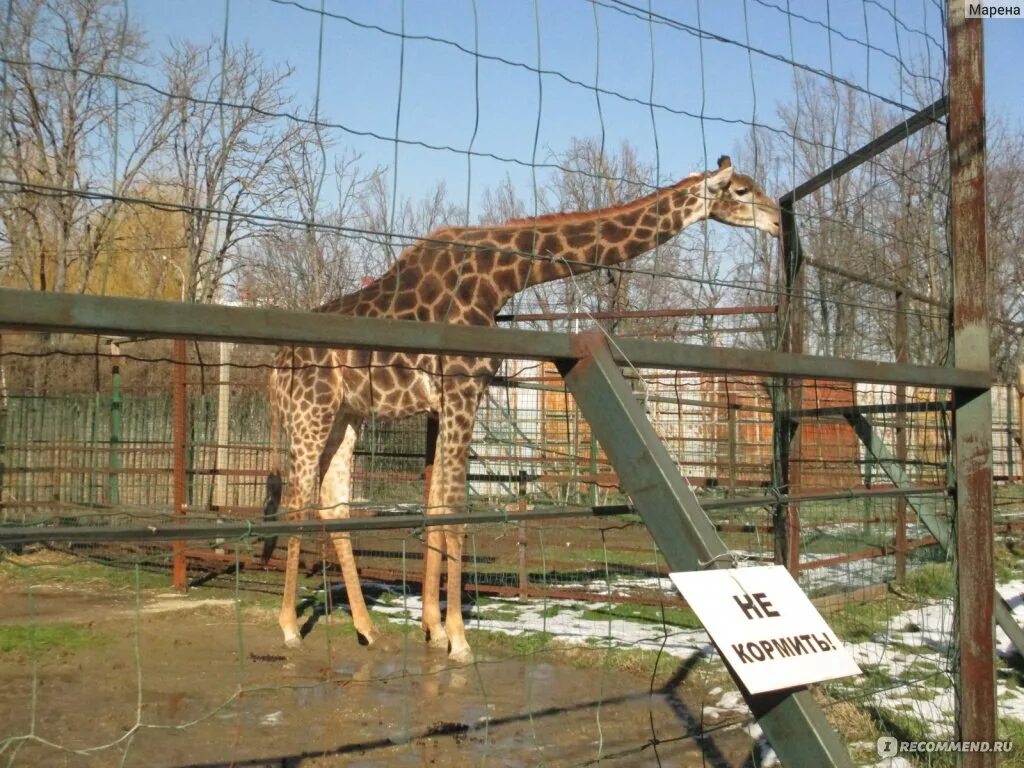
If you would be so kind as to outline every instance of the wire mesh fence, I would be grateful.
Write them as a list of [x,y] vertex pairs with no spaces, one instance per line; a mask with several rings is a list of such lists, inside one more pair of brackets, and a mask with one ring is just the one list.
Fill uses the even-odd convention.
[[[458,748],[571,765],[605,755],[628,761],[655,749],[664,761],[689,760],[711,742],[729,759],[764,752],[751,719],[695,616],[668,581],[668,568],[640,518],[631,512],[613,469],[554,368],[539,364],[509,363],[487,394],[476,423],[469,474],[469,509],[493,511],[495,523],[471,525],[464,555],[466,622],[480,659],[468,670],[425,652],[420,640],[423,528],[357,530],[351,535],[374,621],[385,630],[382,654],[357,648],[340,576],[327,537],[304,537],[300,594],[309,646],[299,663],[281,649],[274,618],[281,587],[281,555],[264,560],[261,538],[236,533],[186,544],[191,597],[169,596],[171,549],[165,544],[103,541],[66,545],[59,536],[73,527],[161,525],[173,518],[173,423],[168,359],[158,349],[31,357],[5,336],[8,389],[3,431],[3,512],[7,525],[43,525],[54,539],[8,552],[2,567],[13,603],[4,641],[11,656],[32,661],[32,672],[11,683],[4,752],[29,763],[55,753],[101,764],[115,756],[179,755],[167,764],[205,764],[225,726],[234,728],[236,757],[310,754],[417,760]],[[800,479],[784,488],[773,483],[772,435],[779,418],[770,379],[633,370],[632,388],[734,556],[756,564],[776,561],[777,504],[794,498],[798,505],[799,582],[861,664],[866,677],[822,685],[818,696],[860,754],[870,754],[877,732],[947,734],[953,726],[949,689],[957,640],[951,619],[952,563],[917,514],[917,504],[931,500],[930,514],[949,525],[949,394],[940,389],[803,381],[800,446],[789,458]],[[187,357],[186,520],[225,523],[260,519],[266,474],[274,463],[267,400],[255,384],[268,374],[256,349],[233,358],[226,398],[218,398],[219,361],[195,347]],[[355,453],[353,516],[378,520],[423,514],[427,424],[425,419],[365,424]],[[906,447],[901,467],[918,495],[903,496],[843,417],[855,408],[867,411],[884,442]],[[10,385],[51,377],[32,366],[66,366],[71,359],[106,371],[94,392],[17,393]],[[1014,533],[1024,506],[1018,484],[999,483],[996,514],[1011,547],[1000,549],[1002,574],[1013,594]],[[135,659],[102,685],[66,669],[120,653]],[[378,721],[362,720],[358,738],[331,738],[330,717],[350,718],[357,707],[370,707]],[[88,687],[105,712],[101,726],[62,710]],[[412,706],[456,690],[460,708]],[[313,729],[315,745],[298,743],[291,732]],[[573,506],[596,509],[600,516],[565,517]],[[1011,717],[1017,700],[1009,686],[1004,692]],[[76,609],[93,617],[83,629]],[[97,349],[92,340],[68,346]]]
[[[415,254],[456,249],[467,263],[530,262],[529,278],[487,304],[488,280],[456,281],[448,294],[482,301],[486,323],[569,332],[598,328],[611,340],[658,340],[899,364],[944,365],[953,359],[947,77],[946,3],[785,5],[763,0],[679,6],[664,3],[374,4],[363,8],[266,0],[249,7],[9,0],[0,29],[0,285],[37,290],[367,313],[359,298],[390,291],[387,316],[476,324],[459,304],[406,307],[401,272]],[[396,421],[369,415],[359,432],[352,472],[352,539],[384,652],[358,650],[326,535],[304,536],[300,595],[308,634],[302,653],[284,652],[275,623],[283,552],[241,528],[262,518],[268,471],[281,466],[266,390],[270,348],[191,342],[183,359],[166,339],[75,336],[64,327],[47,337],[4,332],[0,349],[0,522],[11,529],[35,526],[51,535],[3,551],[4,610],[0,755],[12,764],[169,765],[481,762],[518,765],[772,763],[772,754],[694,616],[669,583],[665,561],[622,491],[615,471],[552,362],[506,361],[480,399],[469,449],[465,510],[490,516],[470,527],[463,558],[466,621],[477,657],[471,667],[448,663],[420,643],[425,530],[410,521],[428,510],[425,470],[432,425],[425,415]],[[954,518],[953,390],[838,380],[650,369],[622,362],[633,392],[737,563],[785,563],[864,667],[865,677],[818,686],[814,692],[859,762],[875,763],[875,736],[942,738],[953,732],[960,629],[951,616],[958,567],[936,538]],[[992,390],[997,570],[1006,595],[1019,602],[1023,400],[1001,384]],[[1013,214],[991,216],[993,371],[1009,382],[1020,364],[1020,288]],[[703,218],[668,217],[673,238],[658,236],[658,219],[634,221],[622,248],[619,213],[656,192],[726,178],[732,207],[702,191]],[[112,540],[118,532],[185,521],[231,529],[177,545]],[[1020,676],[1004,664],[998,695],[1003,734],[1021,734]],[[782,195],[783,247],[754,215],[760,186]],[[601,239],[558,229],[561,212],[594,211]],[[188,559],[189,598],[164,594],[181,558]],[[998,152],[992,179],[1020,177]],[[99,525],[88,542],[60,538]],[[519,228],[496,240],[501,221]]]

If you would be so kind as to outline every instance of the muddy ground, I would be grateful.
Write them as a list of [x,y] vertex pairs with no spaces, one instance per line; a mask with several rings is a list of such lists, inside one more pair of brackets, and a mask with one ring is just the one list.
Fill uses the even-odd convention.
[[[581,651],[541,650],[493,639],[477,644],[477,664],[452,668],[443,654],[426,648],[417,630],[405,632],[395,624],[372,649],[359,646],[341,609],[314,624],[301,650],[286,650],[280,642],[272,594],[234,600],[230,591],[199,587],[183,598],[153,588],[54,578],[60,570],[7,569],[0,575],[0,760],[14,766],[303,766],[577,766],[737,766],[751,763],[752,741],[734,714],[719,714],[711,707],[722,694],[707,692],[710,682],[669,660],[671,682],[652,685],[649,676],[624,672],[621,665],[601,663],[605,652],[595,648],[581,664]],[[705,738],[694,738],[704,720]],[[35,627],[28,635],[17,627]]]

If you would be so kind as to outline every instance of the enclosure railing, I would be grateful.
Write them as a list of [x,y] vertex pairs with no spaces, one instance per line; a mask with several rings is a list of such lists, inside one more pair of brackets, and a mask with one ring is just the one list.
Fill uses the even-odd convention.
[[[735,371],[784,377],[812,377],[926,385],[959,389],[987,389],[990,380],[987,372],[853,360],[838,361],[811,356],[623,340],[602,353],[599,340],[553,333],[478,328],[254,309],[149,302],[127,299],[41,294],[0,290],[0,327],[28,330],[58,330],[121,335],[140,334],[209,340],[423,352],[454,353],[554,361],[574,378],[577,398],[586,393],[591,411],[602,398],[616,397],[616,408],[639,410],[633,393],[613,379],[618,373],[606,366],[616,363],[655,368],[681,368],[700,371]],[[769,732],[801,720],[809,730],[791,754],[816,754],[830,762],[842,761],[821,717],[806,708],[813,706],[809,699],[789,701],[784,697],[753,697],[748,701]],[[697,543],[687,546],[673,534],[674,546],[685,546],[679,554],[665,553],[670,566],[679,567],[690,556],[682,553],[694,545],[700,559],[723,545]],[[184,477],[176,478],[175,513],[185,512]],[[184,546],[181,537],[174,539],[177,569],[184,570]],[[664,522],[653,533],[666,547]],[[184,413],[184,395],[176,398],[176,417]],[[662,476],[671,484],[680,482],[675,469]],[[617,431],[634,422],[624,414]],[[175,358],[181,362],[182,347],[176,344]],[[176,441],[175,451],[184,451],[183,441]],[[601,354],[608,355],[607,363],[598,363]],[[310,530],[325,530],[319,521]]]

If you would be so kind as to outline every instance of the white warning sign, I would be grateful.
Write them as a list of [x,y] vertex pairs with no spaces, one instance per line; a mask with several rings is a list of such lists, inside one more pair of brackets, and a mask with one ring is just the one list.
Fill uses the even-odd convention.
[[788,688],[813,682],[861,674],[860,670],[828,625],[785,568],[780,565],[722,570],[672,573],[670,577],[704,625],[709,634],[750,692],[757,693]]

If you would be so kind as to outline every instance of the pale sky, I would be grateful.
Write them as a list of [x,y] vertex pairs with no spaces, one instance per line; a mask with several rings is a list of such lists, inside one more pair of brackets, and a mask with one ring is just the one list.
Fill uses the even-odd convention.
[[[640,159],[659,168],[663,182],[712,165],[719,154],[735,152],[751,121],[779,128],[776,105],[790,101],[798,71],[830,83],[816,71],[842,79],[869,93],[873,103],[906,114],[918,105],[899,78],[909,72],[930,100],[939,96],[944,65],[943,3],[936,0],[689,0],[508,0],[324,0],[322,54],[320,46],[321,0],[128,0],[129,12],[158,51],[170,39],[248,41],[271,62],[293,66],[292,86],[301,112],[317,111],[337,147],[361,152],[365,165],[395,167],[395,135],[401,138],[396,165],[400,191],[415,197],[444,180],[454,200],[478,203],[484,189],[508,173],[527,199],[534,182],[532,165],[547,163],[576,136],[602,138],[611,149],[626,139],[638,148]],[[985,21],[989,111],[1020,125],[1019,68],[1014,62],[1024,41],[1024,21]],[[315,98],[319,66],[320,99]]]

